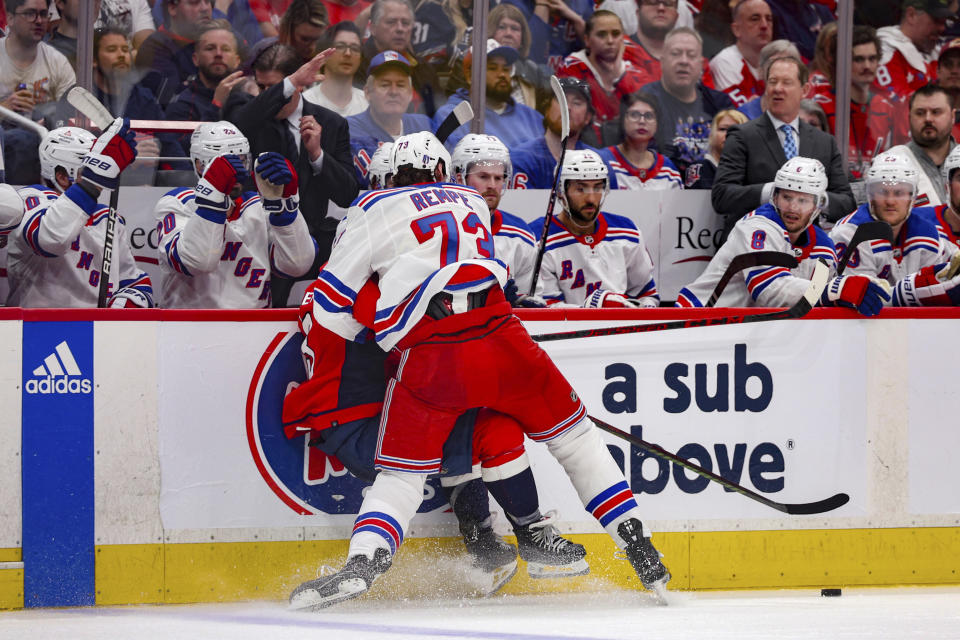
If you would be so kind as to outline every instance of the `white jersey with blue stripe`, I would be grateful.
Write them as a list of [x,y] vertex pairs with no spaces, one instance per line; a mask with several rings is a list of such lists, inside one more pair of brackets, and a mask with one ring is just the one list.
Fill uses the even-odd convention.
[[519,294],[525,294],[529,292],[537,253],[537,240],[522,219],[509,213],[496,209],[491,213],[491,226],[494,237],[496,258],[506,265],[509,277],[515,281]]
[[[536,292],[550,304],[563,303],[581,306],[592,293],[599,289],[625,295],[630,298],[648,298],[660,302],[654,277],[654,266],[639,229],[629,218],[600,211],[597,218],[594,233],[578,236],[573,234],[555,218],[551,220]],[[544,219],[530,223],[530,229],[538,232],[543,229]]]
[[[27,208],[19,227],[9,235],[8,269],[10,290],[7,300],[8,306],[81,308],[97,306],[102,264],[105,232],[109,208],[99,204],[79,186],[73,185],[61,195],[38,186],[24,188],[20,192]],[[117,215],[108,288],[109,296],[126,287],[136,288],[152,301],[152,284],[148,275],[136,266],[131,250],[124,220]]]
[[[862,243],[856,248],[845,269],[844,275],[870,275],[894,284],[904,277],[919,271],[924,267],[947,261],[959,249],[940,234],[934,219],[915,210],[907,218],[893,244],[885,240],[873,240]],[[842,257],[859,224],[874,220],[867,204],[863,204],[853,213],[840,220],[829,233],[836,245],[838,256]]]
[[306,273],[316,257],[317,247],[299,211],[270,215],[264,209],[257,193],[247,193],[237,200],[229,215],[203,208],[198,211],[193,189],[177,188],[162,196],[155,206],[159,243],[158,255],[162,278],[158,286],[158,306],[170,308],[265,308],[270,306],[270,278],[274,274],[286,277],[297,277]]
[[745,269],[731,278],[716,302],[715,307],[748,307],[752,306],[781,307],[791,306],[799,301],[810,285],[810,280],[817,260],[822,258],[833,272],[836,265],[836,255],[834,245],[827,233],[818,227],[812,225],[798,239],[797,244],[792,243],[779,215],[773,206],[767,203],[740,219],[731,231],[726,241],[711,260],[704,272],[692,283],[679,291],[676,305],[682,307],[702,307],[708,302],[718,283],[734,258],[742,254],[761,251],[775,251],[788,254],[796,258],[799,264],[793,270],[778,266],[759,266]]
[[[4,304],[7,298],[9,290],[7,272],[7,249],[10,233],[18,227],[22,219],[25,207],[21,206],[18,211],[14,209],[0,208],[0,305]],[[0,188],[9,189],[14,189],[8,185],[0,185]],[[16,195],[20,196],[19,190]]]
[[365,330],[352,315],[352,308],[361,287],[376,273],[381,294],[377,302],[374,329],[378,344],[387,351],[397,344],[421,319],[433,295],[442,291],[453,293],[453,309],[458,312],[466,311],[466,294],[507,283],[507,268],[495,256],[495,243],[490,228],[490,214],[484,199],[473,188],[451,183],[431,183],[367,192],[354,202],[341,224],[328,263],[319,276],[314,292],[314,316],[327,328],[348,339],[360,339]]

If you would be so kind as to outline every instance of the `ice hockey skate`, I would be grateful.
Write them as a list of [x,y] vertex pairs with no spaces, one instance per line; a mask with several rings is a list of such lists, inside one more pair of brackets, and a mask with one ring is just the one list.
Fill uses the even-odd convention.
[[372,561],[364,555],[351,556],[340,571],[303,583],[294,590],[289,599],[291,610],[317,610],[361,595],[368,590],[376,578],[390,568],[392,561],[390,554],[386,549],[380,548],[376,550]]
[[471,556],[473,565],[483,574],[477,578],[485,595],[492,595],[505,585],[516,573],[518,566],[516,547],[507,543],[493,530],[492,526],[485,526],[475,523],[461,523],[461,529],[468,554]]
[[515,526],[514,530],[517,537],[520,557],[526,561],[528,574],[534,579],[569,577],[584,575],[589,573],[589,566],[585,559],[586,552],[584,546],[572,542],[561,536],[553,524],[554,514],[549,512],[540,520],[524,526]]
[[666,585],[672,576],[661,561],[662,554],[654,547],[650,538],[644,537],[641,522],[635,518],[629,518],[619,525],[618,534],[627,545],[624,552],[645,588],[653,593],[660,604],[667,604],[666,593]]

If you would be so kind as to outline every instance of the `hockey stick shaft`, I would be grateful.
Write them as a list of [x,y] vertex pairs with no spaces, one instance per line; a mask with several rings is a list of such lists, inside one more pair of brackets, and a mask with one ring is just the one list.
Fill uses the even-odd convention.
[[791,269],[796,267],[798,263],[794,257],[786,253],[775,251],[758,251],[737,255],[731,260],[726,270],[717,284],[705,307],[713,307],[734,275],[747,268],[762,266],[780,266]]
[[41,125],[20,114],[5,107],[0,106],[0,118],[16,124],[21,127],[32,131],[42,138],[48,133],[47,129]]
[[[556,76],[551,76],[550,83],[561,112],[561,149],[560,154],[551,185],[551,191],[538,246],[538,250],[533,270],[529,295],[535,295],[541,267],[546,247],[549,230],[553,217],[553,213],[556,202],[559,176],[563,169],[564,160],[569,137],[569,113],[565,93]],[[563,189],[563,184],[558,186]]]
[[108,299],[110,274],[112,267],[112,255],[114,244],[114,238],[117,215],[116,211],[118,203],[119,187],[111,192],[108,216],[106,222],[103,253],[100,272],[100,279],[98,291],[98,308],[106,308]]
[[534,341],[543,342],[591,337],[619,335],[711,326],[753,323],[798,318],[806,315],[819,300],[827,284],[829,273],[829,269],[822,260],[817,262],[809,287],[800,300],[790,308],[774,312],[755,314],[745,314],[697,319],[691,319],[611,327],[594,328],[547,334],[539,334],[530,336]]
[[718,483],[729,491],[733,491],[773,509],[793,515],[809,515],[823,513],[839,508],[849,501],[849,496],[844,493],[839,493],[829,498],[811,503],[802,503],[794,504],[777,502],[699,466],[661,447],[611,425],[593,416],[588,416],[599,429],[625,440],[661,458],[677,465],[711,481]]
[[892,244],[892,229],[888,223],[880,221],[871,221],[859,224],[837,267],[837,275],[841,275],[850,261],[856,250],[858,245],[866,241],[875,240],[886,240]]

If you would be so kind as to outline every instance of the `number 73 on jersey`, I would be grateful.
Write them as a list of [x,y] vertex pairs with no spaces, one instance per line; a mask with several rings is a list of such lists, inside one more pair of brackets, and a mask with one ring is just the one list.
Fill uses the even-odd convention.
[[[452,211],[441,211],[412,220],[410,226],[420,244],[425,244],[439,234],[441,239],[440,254],[440,265],[444,266],[461,260],[480,257],[493,259],[495,252],[492,235],[475,212],[470,212],[460,223]],[[475,250],[470,245],[470,240],[475,240]],[[464,252],[461,256],[461,242]]]

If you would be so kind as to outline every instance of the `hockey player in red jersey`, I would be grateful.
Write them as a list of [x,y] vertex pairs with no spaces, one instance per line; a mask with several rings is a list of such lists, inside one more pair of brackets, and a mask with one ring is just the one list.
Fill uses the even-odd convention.
[[396,139],[393,158],[395,189],[370,193],[358,199],[350,209],[314,294],[314,317],[327,328],[351,341],[367,331],[352,315],[359,290],[376,272],[381,292],[374,320],[375,339],[389,354],[395,372],[388,383],[376,455],[378,476],[365,496],[350,543],[347,563],[338,573],[301,584],[289,598],[294,608],[321,608],[364,593],[389,566],[422,499],[425,476],[441,467],[442,447],[458,415],[471,407],[483,406],[514,418],[530,438],[544,443],[570,477],[582,501],[624,551],[646,588],[662,589],[669,576],[638,517],[639,510],[630,488],[586,413],[586,408],[546,354],[532,341],[502,295],[507,270],[495,260],[487,204],[475,190],[446,182],[450,158],[434,135],[422,132]]

